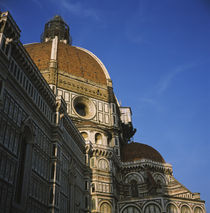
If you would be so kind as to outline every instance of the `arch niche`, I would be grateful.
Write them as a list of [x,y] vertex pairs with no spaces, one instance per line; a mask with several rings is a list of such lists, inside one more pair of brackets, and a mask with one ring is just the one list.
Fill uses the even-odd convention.
[[194,210],[194,213],[203,213],[203,211],[200,207],[196,207]]
[[149,204],[145,207],[144,212],[145,213],[161,213],[161,210],[159,206],[153,203],[152,203],[150,204]]
[[102,203],[100,207],[100,213],[111,213],[112,212],[110,204],[106,203]]
[[32,155],[33,149],[32,145],[34,142],[34,134],[32,121],[29,119],[24,122],[24,123],[21,128],[22,129],[21,140],[19,151],[19,160],[17,170],[17,174],[16,185],[17,185],[15,193],[15,201],[19,204],[21,205],[26,202],[25,197],[26,199],[26,193],[28,193],[29,183],[29,178],[31,173],[32,161]]
[[102,144],[102,135],[100,133],[96,133],[95,136],[95,143],[98,144]]
[[169,204],[167,207],[167,213],[178,213],[178,211],[177,207],[173,204]]
[[129,206],[125,208],[122,212],[123,213],[140,213],[140,210],[138,209],[134,206]]
[[181,207],[181,213],[191,213],[191,211],[189,207],[185,205]]
[[108,162],[104,159],[100,159],[98,163],[98,167],[100,170],[109,171],[109,166]]

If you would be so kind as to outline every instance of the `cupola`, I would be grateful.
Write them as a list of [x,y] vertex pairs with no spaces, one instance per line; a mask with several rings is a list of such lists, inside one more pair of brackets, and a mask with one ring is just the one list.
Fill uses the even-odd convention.
[[72,41],[69,30],[69,26],[65,23],[61,16],[57,15],[55,15],[50,21],[45,24],[45,26],[43,34],[41,36],[41,42],[46,42],[50,41],[56,37],[54,36],[57,36],[59,41],[64,43],[66,44],[70,44],[71,46]]

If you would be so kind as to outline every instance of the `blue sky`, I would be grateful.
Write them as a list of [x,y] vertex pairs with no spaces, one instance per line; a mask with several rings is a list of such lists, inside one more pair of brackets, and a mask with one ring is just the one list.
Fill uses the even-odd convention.
[[70,26],[73,45],[83,47],[91,51],[99,57],[107,68],[113,81],[115,93],[123,106],[131,106],[133,114],[133,122],[138,131],[133,140],[151,145],[161,153],[167,162],[173,164],[174,175],[177,179],[193,192],[200,192],[202,199],[206,200],[207,211],[210,211],[210,145],[209,141],[210,135],[210,34],[210,0],[123,0],[119,1],[115,0],[38,0],[18,0],[1,0],[0,6],[1,10],[9,10],[21,29],[21,42],[26,43],[39,42],[41,33],[43,32],[44,24],[56,14],[60,14]]

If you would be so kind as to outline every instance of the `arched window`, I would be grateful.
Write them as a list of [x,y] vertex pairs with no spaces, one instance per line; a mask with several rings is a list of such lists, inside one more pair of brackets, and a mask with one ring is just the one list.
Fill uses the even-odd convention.
[[76,103],[74,107],[76,111],[80,116],[86,116],[87,114],[87,108],[85,104],[81,103],[77,103],[77,105]]
[[131,183],[132,180],[136,180],[138,184],[144,183],[144,179],[142,175],[140,173],[132,172],[130,173],[129,173],[123,178],[125,183],[127,184]]
[[157,184],[158,184],[159,188],[163,185],[166,185],[166,181],[163,175],[158,173],[155,173],[153,176],[153,177]]
[[22,136],[21,144],[20,145],[19,158],[18,171],[17,180],[16,184],[17,184],[15,195],[15,198],[16,202],[21,203],[24,191],[23,188],[24,184],[26,187],[27,183],[26,184],[27,175],[26,177],[27,166],[29,158],[29,152],[27,152],[27,148],[29,148],[28,143],[30,143],[32,140],[32,134],[31,129],[27,126],[25,126],[24,129]]
[[194,213],[203,213],[202,209],[200,207],[196,207],[194,210]]
[[25,161],[26,155],[26,148],[27,144],[26,142],[26,138],[23,138],[21,145],[19,161],[19,165],[18,172],[17,181],[16,196],[16,200],[19,204],[21,202],[22,190],[24,179],[23,181],[24,177],[25,163],[27,162]]
[[100,208],[100,213],[111,213],[111,206],[107,203],[103,203]]
[[102,135],[100,133],[96,133],[95,136],[95,143],[98,144],[102,144]]
[[107,161],[103,159],[101,159],[100,161],[99,159],[98,165],[99,169],[108,171],[109,169],[109,167]]
[[130,184],[131,186],[131,196],[134,197],[138,197],[138,188],[137,181],[135,180],[131,180]]
[[92,192],[95,192],[95,186],[94,182],[91,186],[91,188]]
[[81,134],[84,139],[84,140],[88,140],[88,134],[85,132],[81,132]]
[[153,204],[149,204],[148,207],[147,205],[144,211],[144,213],[161,213],[161,211],[159,207],[157,205]]
[[171,204],[170,203],[167,207],[167,213],[178,213],[177,207],[175,205]]
[[185,205],[186,206],[182,206],[181,211],[181,213],[190,213],[191,212],[189,207]]
[[140,213],[140,212],[137,208],[133,206],[128,206],[130,207],[126,207],[123,211],[122,213]]

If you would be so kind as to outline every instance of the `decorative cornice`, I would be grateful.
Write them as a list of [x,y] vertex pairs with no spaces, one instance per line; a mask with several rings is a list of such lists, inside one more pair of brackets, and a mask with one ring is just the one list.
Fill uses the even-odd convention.
[[125,170],[129,169],[144,168],[155,168],[159,170],[163,170],[165,172],[169,172],[167,173],[172,174],[173,170],[172,169],[172,165],[167,163],[163,163],[152,161],[153,160],[141,159],[143,160],[139,160],[134,162],[121,162],[121,169]]
[[98,156],[109,158],[111,158],[113,154],[113,148],[105,146],[99,145],[97,145],[93,144],[92,151],[92,155],[95,156],[100,157]]
[[[65,89],[72,92],[76,92],[90,97],[100,99],[98,100],[108,101],[108,92],[106,88],[99,87],[98,85],[92,84],[89,82],[85,83],[84,81],[76,79],[72,76],[69,73],[68,76],[67,76],[66,72],[65,75],[61,74],[61,71],[58,71],[58,87]],[[46,79],[47,81],[49,80],[47,79]],[[71,78],[71,82],[70,80]]]

